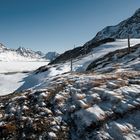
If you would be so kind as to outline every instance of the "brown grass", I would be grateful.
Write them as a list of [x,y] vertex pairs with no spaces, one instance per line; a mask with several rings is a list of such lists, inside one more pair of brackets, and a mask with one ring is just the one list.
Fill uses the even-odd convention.
[[2,129],[5,129],[3,130],[7,131],[7,133],[15,133],[17,129],[15,124],[8,123],[10,124],[6,124],[2,126],[1,125]]

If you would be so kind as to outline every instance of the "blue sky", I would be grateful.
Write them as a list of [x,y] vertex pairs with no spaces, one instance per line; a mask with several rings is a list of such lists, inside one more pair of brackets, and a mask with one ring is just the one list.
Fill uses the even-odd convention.
[[114,25],[125,19],[129,17],[134,13],[136,9],[140,8],[140,0],[0,0],[0,41],[8,47],[11,48],[16,48],[20,46],[36,50],[40,50],[44,52],[52,51],[63,52],[66,50],[73,48],[74,44],[78,46],[82,45],[95,36],[97,32],[103,28],[108,25]]

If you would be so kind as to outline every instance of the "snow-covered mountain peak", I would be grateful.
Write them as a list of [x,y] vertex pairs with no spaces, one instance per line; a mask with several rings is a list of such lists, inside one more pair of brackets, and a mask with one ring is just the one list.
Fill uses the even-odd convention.
[[16,50],[19,51],[24,51],[29,50],[29,49],[22,47],[20,47]]
[[51,61],[55,59],[59,54],[55,52],[48,52],[46,55],[40,51],[34,51],[28,48],[20,47],[16,49],[12,49],[5,47],[1,42],[0,44],[0,61]]
[[25,57],[27,57],[36,58],[34,57],[41,58],[42,57],[41,53],[36,52],[27,48],[21,47],[19,47],[16,51],[17,53]]
[[1,43],[0,44],[0,61],[49,61],[46,59],[42,57],[44,56],[40,55],[43,53],[39,52],[36,52],[27,48],[21,47],[20,47],[17,49],[10,49],[6,47]]
[[21,47],[20,47],[15,51],[22,53],[29,53],[33,52],[33,51],[27,48]]
[[1,43],[0,44],[0,50],[5,49],[7,48]]
[[140,7],[131,17],[125,20],[114,26],[108,26],[103,29],[104,30],[99,31],[93,39],[89,41],[85,44],[87,46],[93,43],[94,42],[104,39],[108,38],[121,39],[125,39],[129,36],[128,35],[132,38],[140,38]]
[[138,9],[137,9],[134,15],[137,16],[139,16],[140,18],[140,8]]

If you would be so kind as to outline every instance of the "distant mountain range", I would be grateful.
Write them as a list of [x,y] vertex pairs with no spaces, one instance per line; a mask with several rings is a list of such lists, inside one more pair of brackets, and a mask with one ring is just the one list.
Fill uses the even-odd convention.
[[40,52],[36,52],[27,48],[27,49],[23,47],[19,47],[16,51],[19,55],[26,57],[33,58],[42,58],[44,54]]
[[30,49],[22,47],[20,47],[17,49],[12,49],[8,48],[1,43],[0,44],[0,61],[51,61],[55,59],[58,55],[56,52],[49,52],[46,54],[45,54],[40,51],[34,51]]

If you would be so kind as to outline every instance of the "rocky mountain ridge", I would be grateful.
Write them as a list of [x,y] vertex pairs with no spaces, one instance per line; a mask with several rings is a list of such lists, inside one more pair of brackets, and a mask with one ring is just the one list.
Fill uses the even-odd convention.
[[27,48],[21,47],[19,47],[16,51],[17,53],[25,57],[29,57],[33,58],[37,57],[35,58],[40,58],[44,56],[44,54],[43,53],[39,53],[34,51]]
[[84,57],[84,55],[86,55],[92,51],[93,49],[94,48],[106,43],[110,42],[114,42],[116,40],[112,38],[108,38],[95,42],[92,44],[88,46],[83,46],[77,47],[71,50],[69,50],[60,55],[55,59],[50,64],[62,63],[67,61],[71,59],[71,58],[74,59],[78,57]]
[[69,60],[71,59],[69,58],[73,58],[73,59],[80,56],[81,55],[87,54],[87,53],[91,52],[93,48],[97,47],[102,44],[113,41],[116,39],[127,39],[129,34],[130,38],[140,38],[140,9],[138,9],[131,17],[125,20],[114,26],[108,26],[104,28],[104,29],[97,33],[97,34],[94,38],[87,42],[82,46],[81,47],[77,47],[71,50],[69,50],[65,52],[55,59],[51,64],[53,64],[63,62]]
[[104,30],[99,31],[93,39],[89,41],[85,44],[87,46],[99,40],[101,40],[107,38],[121,39],[125,39],[129,37],[128,36],[129,34],[130,38],[140,38],[140,9],[137,9],[135,13],[129,18],[125,20],[114,26],[108,26],[103,29]]

